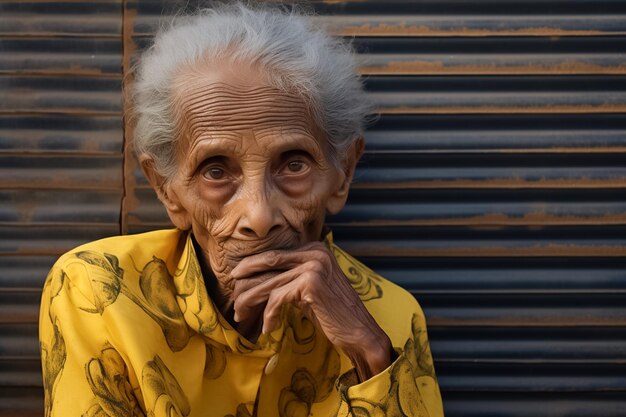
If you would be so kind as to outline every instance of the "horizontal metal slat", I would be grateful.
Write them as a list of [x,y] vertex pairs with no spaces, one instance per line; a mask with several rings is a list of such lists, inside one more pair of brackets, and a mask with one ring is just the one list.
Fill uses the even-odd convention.
[[[498,15],[505,13],[512,15],[527,14],[531,12],[545,15],[562,14],[585,14],[589,15],[626,12],[626,5],[620,0],[599,0],[595,1],[583,0],[422,0],[418,2],[401,0],[391,0],[382,2],[378,0],[348,0],[340,2],[321,0],[312,0],[308,2],[318,11],[327,13],[357,15],[373,12],[379,15],[403,13],[412,12],[431,15],[436,14],[443,14],[456,15],[460,13],[471,15],[473,14]],[[164,0],[142,0],[141,3],[147,6],[158,4]],[[173,0],[179,5],[185,3],[180,0]]]
[[494,56],[473,54],[438,55],[390,54],[363,54],[359,56],[359,72],[364,75],[540,75],[565,75],[626,74],[626,65],[622,57],[618,54],[599,54],[589,55],[575,54],[559,56],[551,54],[544,56],[536,54],[519,54],[512,52],[508,54],[498,54]]
[[470,294],[466,295],[450,294],[432,294],[416,293],[417,297],[426,314],[429,324],[433,326],[488,326],[505,327],[509,326],[524,327],[549,326],[554,327],[605,326],[626,327],[626,311],[622,308],[626,299],[626,294],[597,294],[593,293],[569,294]]
[[335,226],[333,230],[338,244],[354,256],[361,257],[371,256],[394,257],[570,257],[622,257],[626,255],[626,241],[623,228],[619,226],[528,228],[509,227],[505,229],[488,228],[438,227],[379,227],[375,228]]
[[421,204],[394,204],[392,214],[388,213],[390,207],[386,204],[351,205],[346,207],[341,214],[328,223],[331,227],[337,225],[376,227],[389,226],[455,226],[453,225],[480,227],[487,226],[509,226],[513,225],[530,226],[579,225],[588,224],[593,225],[626,224],[626,206],[622,203],[610,205],[598,202],[567,205],[533,203],[521,205],[510,203],[493,204],[488,203],[460,206],[427,203]]
[[100,36],[105,35],[117,37],[121,36],[122,20],[122,0],[109,0],[105,1],[5,1],[0,4],[0,36]]
[[120,76],[122,64],[122,48],[121,39],[102,39],[87,38],[65,39],[46,38],[40,39],[22,39],[0,38],[0,74],[34,74],[47,76],[52,75],[62,75],[85,76],[111,75]]
[[555,258],[546,257],[534,258],[426,258],[384,258],[376,257],[360,257],[363,263],[386,278],[418,295],[426,293],[456,294],[491,293],[558,293],[596,293],[625,292],[626,259],[620,257]]
[[[583,0],[420,0],[419,2],[402,0],[390,0],[382,2],[378,0],[351,0],[341,1],[311,0],[306,3],[318,13],[341,15],[359,15],[373,13],[380,15],[404,13],[418,13],[430,15],[439,14],[447,15],[468,14],[498,15],[505,13],[512,15],[525,14],[532,12],[546,15],[559,14],[574,14],[585,15],[604,14],[609,11],[614,14],[626,12],[626,7],[622,0],[599,0],[595,1]],[[169,14],[173,11],[186,10],[194,11],[198,4],[184,0],[133,0],[129,2],[141,15]],[[292,5],[292,1],[280,1],[289,9]],[[306,5],[296,4],[297,7],[302,7],[306,9]]]
[[38,322],[41,293],[34,291],[2,291],[0,294],[0,305],[4,306],[0,312],[0,325],[36,324]]
[[545,75],[622,74],[626,73],[626,63],[623,58],[626,48],[620,38],[602,37],[528,38],[500,37],[491,38],[357,38],[353,43],[359,53],[357,58],[360,65],[360,73],[367,75]]
[[451,76],[432,77],[422,76],[399,77],[383,76],[372,76],[366,80],[366,87],[377,112],[385,114],[450,114],[463,113],[467,114],[538,113],[615,113],[626,112],[626,88],[620,76],[572,76],[568,77],[548,76],[502,76],[487,78],[483,77]]
[[6,361],[0,359],[0,389],[4,389],[7,387],[17,387],[21,388],[26,387],[32,387],[43,386],[41,371],[41,362],[38,360],[18,360],[14,359]]
[[540,392],[544,391],[553,392],[605,392],[615,391],[622,392],[626,391],[626,378],[624,374],[626,365],[622,364],[541,364],[537,365],[504,363],[500,364],[449,363],[443,362],[436,368],[441,389],[447,392],[456,391],[474,392],[479,391],[498,392]]
[[43,416],[44,403],[44,394],[43,389],[40,385],[33,387],[2,387],[0,390],[0,413],[5,417],[36,417]]
[[0,156],[4,153],[22,153],[26,152],[95,154],[106,153],[121,155],[123,138],[122,118],[118,116],[110,117],[80,117],[57,115],[23,116],[10,115],[0,115]]
[[434,36],[439,37],[443,36],[466,37],[507,36],[598,36],[626,34],[626,27],[623,16],[607,15],[575,16],[558,16],[524,15],[512,16],[503,14],[482,16],[460,15],[433,16],[429,15],[394,15],[320,16],[317,20],[333,34],[344,36],[412,36],[419,37]]
[[0,117],[0,155],[8,153],[66,153],[97,154],[105,153],[121,155],[123,138],[122,117],[80,117],[56,115],[24,116],[15,116],[5,115]]
[[23,289],[37,291],[43,288],[45,278],[48,272],[56,260],[57,256],[0,256],[0,291],[12,289]]
[[368,227],[398,225],[431,226],[511,226],[515,225],[526,226],[591,225],[626,224],[626,202],[620,189],[610,192],[595,189],[582,191],[576,190],[495,190],[491,192],[479,190],[433,190],[429,193],[418,190],[370,190],[356,189],[352,191],[347,205],[340,214],[328,220],[328,225],[370,226]]
[[46,256],[59,256],[77,246],[95,240],[120,234],[119,223],[114,224],[81,226],[69,227],[65,225],[20,227],[0,226],[0,256],[33,256],[37,255]]
[[591,167],[574,169],[562,167],[556,168],[543,167],[514,169],[501,167],[435,168],[431,169],[419,168],[375,166],[357,171],[352,188],[359,189],[393,188],[404,189],[516,189],[525,188],[547,189],[556,188],[573,188],[577,189],[592,188],[625,188],[626,180],[624,168],[618,167]]
[[557,391],[551,391],[543,393],[533,392],[464,392],[444,391],[442,394],[444,403],[445,415],[449,417],[459,416],[468,417],[483,417],[487,416],[508,417],[526,417],[533,415],[544,417],[584,417],[588,416],[621,417],[626,406],[626,400],[623,392],[578,392],[572,393]]
[[83,190],[79,191],[73,190],[0,190],[0,224],[8,225],[13,224],[26,224],[30,225],[59,223],[63,224],[98,223],[113,224],[119,222],[120,212],[120,204],[123,194],[121,189],[103,191]]
[[583,114],[579,115],[557,114],[553,115],[545,114],[523,115],[472,114],[474,115],[382,115],[365,133],[366,153],[373,154],[388,153],[396,155],[402,153],[470,153],[474,154],[495,153],[529,153],[533,152],[548,153],[567,153],[626,152],[626,116],[622,114]]
[[95,114],[110,115],[118,115],[121,111],[121,80],[117,79],[77,77],[60,77],[0,76],[0,90],[4,90],[4,98],[0,103],[0,114],[47,113],[58,113],[80,115],[91,115]]
[[351,44],[358,54],[368,54],[374,57],[380,55],[390,54],[399,56],[416,55],[436,56],[453,58],[459,54],[463,56],[486,56],[497,57],[501,55],[512,57],[516,55],[523,57],[529,57],[534,55],[547,58],[551,55],[557,57],[571,55],[578,58],[593,57],[597,54],[610,56],[623,54],[626,48],[621,40],[621,36],[591,37],[583,36],[579,37],[511,37],[461,38],[451,37],[415,38],[395,37],[391,38],[365,37],[351,39]]
[[571,328],[547,327],[543,328],[539,327],[506,328],[498,327],[454,327],[448,326],[440,327],[429,324],[428,331],[431,348],[436,359],[435,366],[440,360],[451,364],[455,362],[536,364],[534,365],[559,363],[572,364],[607,364],[614,363],[623,364],[626,352],[626,336],[624,332],[614,327],[579,327]]
[[591,154],[543,154],[537,153],[523,154],[519,153],[477,154],[425,154],[389,153],[363,157],[360,162],[354,177],[354,189],[398,188],[403,189],[441,189],[445,188],[468,189],[571,188],[575,189],[596,188],[623,188],[626,184],[626,172],[623,165],[626,154],[595,153]]
[[35,322],[31,324],[0,324],[0,331],[3,336],[0,339],[0,362],[4,361],[8,362],[12,360],[40,362],[40,347],[38,341],[38,326]]
[[[320,15],[315,18],[320,24],[325,26],[334,34],[346,36],[470,36],[478,37],[493,36],[594,36],[626,33],[626,25],[622,16],[626,11],[622,4],[615,2],[603,2],[595,8],[590,8],[588,3],[549,5],[539,2],[478,2],[474,4],[455,2],[385,2],[385,7],[373,2],[310,2]],[[135,2],[131,5],[138,11],[134,23],[134,33],[145,35],[154,33],[159,23],[161,14],[170,14],[187,5],[181,2],[165,2],[161,1]],[[193,5],[189,5],[187,9],[193,9]]]
[[0,188],[45,189],[79,189],[102,190],[116,190],[121,193],[122,183],[122,156],[111,156],[103,155],[90,157],[78,155],[74,156],[40,155],[0,155]]

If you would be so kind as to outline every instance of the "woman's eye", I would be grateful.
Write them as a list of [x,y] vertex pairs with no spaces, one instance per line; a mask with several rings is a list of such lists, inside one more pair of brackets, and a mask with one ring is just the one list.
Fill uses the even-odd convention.
[[295,172],[293,173],[300,172],[304,167],[304,162],[299,160],[293,160],[295,161],[291,161],[287,164],[287,168],[288,168],[290,172]]
[[223,179],[223,178],[225,174],[224,170],[221,168],[213,167],[206,169],[205,175],[207,178],[217,180]]

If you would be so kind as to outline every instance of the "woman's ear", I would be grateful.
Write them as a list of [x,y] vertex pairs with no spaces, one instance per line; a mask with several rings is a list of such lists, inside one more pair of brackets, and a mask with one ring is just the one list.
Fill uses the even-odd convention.
[[339,173],[338,186],[327,202],[327,212],[332,215],[339,213],[345,205],[349,193],[349,189],[353,179],[357,164],[363,153],[365,147],[364,138],[361,136],[350,145],[346,151],[346,154],[342,162],[342,168]]
[[163,204],[172,223],[178,228],[185,231],[191,227],[190,219],[188,213],[183,206],[180,201],[177,194],[172,190],[171,183],[156,170],[155,163],[153,159],[149,156],[144,154],[139,156],[139,161],[143,171],[149,182],[156,193],[158,198]]

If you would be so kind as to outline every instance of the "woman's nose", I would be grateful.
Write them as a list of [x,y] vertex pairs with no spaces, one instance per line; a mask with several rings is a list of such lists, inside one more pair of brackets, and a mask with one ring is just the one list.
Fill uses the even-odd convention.
[[285,220],[272,196],[266,196],[263,192],[258,192],[250,198],[241,201],[240,207],[242,211],[239,221],[237,231],[244,236],[254,238],[263,238],[285,225]]

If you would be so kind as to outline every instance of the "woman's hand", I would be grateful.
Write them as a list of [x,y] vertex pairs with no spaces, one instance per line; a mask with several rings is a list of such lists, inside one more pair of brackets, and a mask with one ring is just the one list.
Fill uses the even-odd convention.
[[263,333],[269,332],[278,326],[282,304],[293,303],[322,331],[333,345],[342,349],[351,360],[362,382],[382,371],[390,365],[392,348],[388,337],[371,316],[343,273],[331,252],[320,242],[313,242],[295,250],[278,250],[265,252],[245,258],[232,270],[231,275],[237,281],[235,285],[235,321],[251,320],[261,306],[266,305],[263,314]]

